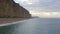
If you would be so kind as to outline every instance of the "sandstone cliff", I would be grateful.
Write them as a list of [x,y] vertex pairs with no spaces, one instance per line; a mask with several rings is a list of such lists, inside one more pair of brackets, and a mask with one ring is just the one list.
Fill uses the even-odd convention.
[[10,18],[14,17],[27,18],[31,17],[30,13],[27,11],[29,10],[27,10],[18,4],[16,3],[12,0],[0,0],[0,17],[12,17]]

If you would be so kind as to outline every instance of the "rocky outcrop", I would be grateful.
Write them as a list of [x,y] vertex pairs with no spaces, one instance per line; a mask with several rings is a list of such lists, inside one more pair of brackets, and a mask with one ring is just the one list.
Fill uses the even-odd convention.
[[10,18],[14,17],[27,18],[31,17],[30,13],[27,11],[29,10],[27,10],[18,4],[16,3],[12,0],[0,0],[0,17],[12,17]]

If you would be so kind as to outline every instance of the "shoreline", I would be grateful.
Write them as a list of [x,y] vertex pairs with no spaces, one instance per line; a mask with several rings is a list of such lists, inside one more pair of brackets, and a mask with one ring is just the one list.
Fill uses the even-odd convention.
[[0,18],[0,24],[12,23],[13,22],[20,21],[30,19],[32,18]]

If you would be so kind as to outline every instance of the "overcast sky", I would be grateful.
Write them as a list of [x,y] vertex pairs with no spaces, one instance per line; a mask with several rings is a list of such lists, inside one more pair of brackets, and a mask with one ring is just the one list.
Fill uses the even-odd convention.
[[28,9],[32,9],[45,11],[60,11],[60,0],[15,0],[16,2],[21,4],[22,6],[27,8]]
[[[52,18],[56,17],[54,18],[58,17],[57,18],[59,17],[60,19],[60,0],[15,0],[15,2],[20,4],[22,6],[29,10],[32,15],[34,15],[42,17],[54,17]],[[49,12],[46,12],[47,11]]]

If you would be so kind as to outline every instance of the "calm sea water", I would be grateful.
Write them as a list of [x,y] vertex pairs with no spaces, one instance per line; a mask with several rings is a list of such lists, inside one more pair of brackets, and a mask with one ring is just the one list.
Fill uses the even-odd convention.
[[0,34],[60,34],[60,18],[32,18],[32,19],[25,21],[21,23],[9,26],[4,27],[0,27]]

